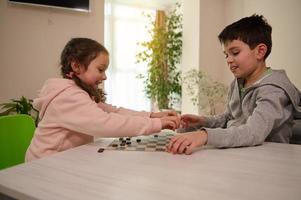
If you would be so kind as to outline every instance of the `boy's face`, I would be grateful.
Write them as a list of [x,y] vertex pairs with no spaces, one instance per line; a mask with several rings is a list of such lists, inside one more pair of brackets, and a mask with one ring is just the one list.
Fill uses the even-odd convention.
[[256,53],[257,49],[255,46],[254,50],[250,49],[249,45],[240,40],[232,40],[234,41],[229,41],[224,44],[223,47],[224,53],[226,57],[226,60],[231,71],[237,79],[238,78],[248,79],[256,70],[258,65],[259,65],[258,61],[258,57]]

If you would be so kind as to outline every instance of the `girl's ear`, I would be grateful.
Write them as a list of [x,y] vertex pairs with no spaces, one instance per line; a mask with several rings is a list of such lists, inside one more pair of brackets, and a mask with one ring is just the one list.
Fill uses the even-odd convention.
[[71,67],[73,71],[74,72],[76,73],[74,74],[80,74],[80,64],[79,63],[75,61],[71,61]]
[[257,48],[256,46],[257,50],[256,55],[258,59],[263,60],[264,60],[264,57],[267,52],[267,46],[265,44],[261,43],[258,45],[257,44]]

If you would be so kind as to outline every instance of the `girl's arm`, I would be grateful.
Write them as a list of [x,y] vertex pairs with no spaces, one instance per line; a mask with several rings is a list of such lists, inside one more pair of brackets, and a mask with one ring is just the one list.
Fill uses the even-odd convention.
[[[46,114],[52,117],[54,122],[58,122],[60,123],[54,126],[60,126],[73,131],[94,136],[111,137],[132,136],[145,134],[146,135],[161,131],[162,126],[161,119],[135,115],[119,114],[122,113],[128,113],[126,109],[115,109],[116,112],[107,112],[99,107],[99,105],[92,101],[86,92],[79,90],[67,90],[62,94],[61,94],[54,99],[51,104],[52,109],[48,110],[52,112]],[[113,107],[107,106],[104,108],[115,108]]]
[[113,105],[100,102],[99,104],[98,102],[98,107],[102,109],[104,111],[110,113],[117,113],[123,115],[130,115],[137,116],[150,117],[151,113],[152,112],[140,111],[136,111],[129,109],[125,109],[127,108],[113,106]]

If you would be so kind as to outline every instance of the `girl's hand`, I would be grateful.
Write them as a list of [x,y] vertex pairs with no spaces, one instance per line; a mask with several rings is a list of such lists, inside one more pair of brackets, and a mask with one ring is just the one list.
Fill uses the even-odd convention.
[[162,125],[162,129],[169,129],[173,130],[177,129],[180,125],[180,118],[177,116],[166,116],[168,117],[164,117],[160,118]]
[[185,128],[199,126],[204,126],[205,122],[205,117],[191,114],[186,114],[181,116],[181,127]]
[[181,154],[185,153],[185,154],[189,155],[197,148],[202,146],[206,144],[208,139],[208,133],[204,130],[200,130],[202,131],[189,132],[178,135],[172,138],[170,142],[167,147],[167,151],[174,154]]
[[155,112],[157,113],[153,112],[151,113],[150,117],[153,118],[160,118],[168,116],[178,116],[178,113],[176,111],[172,110],[167,110],[169,111]]

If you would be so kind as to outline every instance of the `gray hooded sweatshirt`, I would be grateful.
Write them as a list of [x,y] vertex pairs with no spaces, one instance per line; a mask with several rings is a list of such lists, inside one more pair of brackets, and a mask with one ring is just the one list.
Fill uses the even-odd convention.
[[239,82],[242,80],[236,79],[231,83],[226,111],[220,115],[212,117],[207,117],[205,128],[208,134],[208,140],[207,144],[220,148],[227,147],[252,146],[261,144],[265,141],[273,142],[288,143],[292,134],[293,116],[293,112],[301,112],[300,101],[300,91],[291,83],[284,70],[272,70],[272,72],[261,79],[245,90],[244,94],[240,96]]

